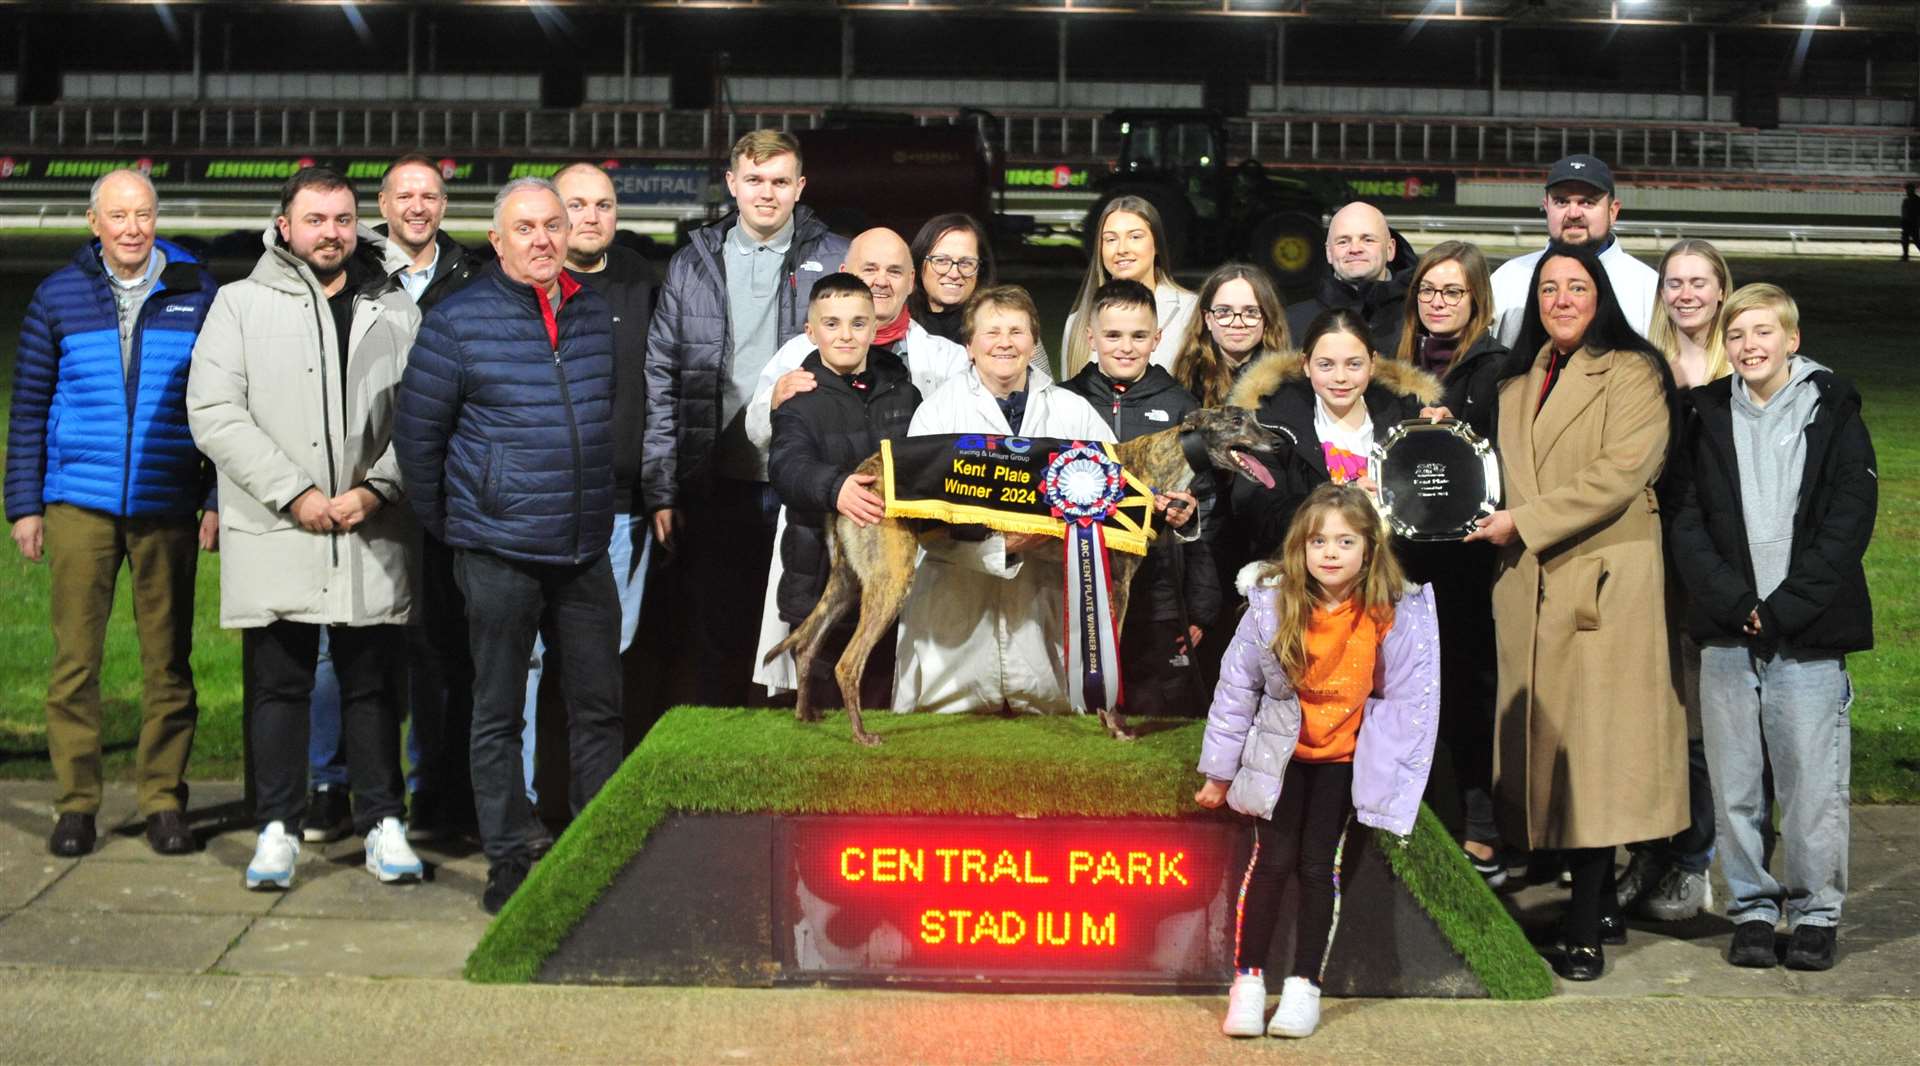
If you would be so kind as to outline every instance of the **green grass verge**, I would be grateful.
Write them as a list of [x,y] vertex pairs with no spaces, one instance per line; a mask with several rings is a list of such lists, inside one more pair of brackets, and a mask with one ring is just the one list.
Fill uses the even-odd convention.
[[[845,717],[835,712],[820,726],[801,725],[784,711],[681,707],[668,712],[502,910],[466,962],[466,977],[477,982],[528,982],[662,819],[673,812],[723,813],[1160,817],[1193,814],[1194,771],[1204,723],[1193,720],[1151,722],[1135,744],[1113,743],[1092,717],[867,716],[868,728],[887,740],[878,750],[854,745]],[[1552,991],[1545,965],[1431,812],[1424,812],[1406,848],[1381,839],[1392,866],[1495,998],[1540,998]]]

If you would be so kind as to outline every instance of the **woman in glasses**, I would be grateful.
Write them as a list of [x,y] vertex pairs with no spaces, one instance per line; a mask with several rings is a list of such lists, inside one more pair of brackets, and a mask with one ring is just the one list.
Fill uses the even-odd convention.
[[991,287],[996,283],[994,261],[990,239],[981,224],[965,212],[935,216],[922,226],[909,246],[919,281],[907,301],[912,318],[930,333],[965,346],[964,307],[980,286]]
[[1292,345],[1283,307],[1267,273],[1245,263],[1227,263],[1216,269],[1201,287],[1197,303],[1199,313],[1192,315],[1181,341],[1172,376],[1204,406],[1221,405],[1242,371],[1264,352],[1284,351]]
[[[1506,883],[1511,853],[1501,847],[1492,799],[1495,678],[1495,650],[1491,595],[1496,549],[1484,543],[1423,545],[1427,574],[1434,586],[1441,638],[1441,739],[1451,753],[1463,822],[1462,848],[1478,873],[1495,889]],[[1496,427],[1495,394],[1509,352],[1494,335],[1490,272],[1483,253],[1472,243],[1449,241],[1435,246],[1420,258],[1413,271],[1397,358],[1442,378],[1444,399],[1438,413],[1464,420],[1477,435],[1491,440]]]
[[1150,357],[1152,364],[1171,371],[1197,301],[1194,293],[1179,285],[1172,275],[1171,254],[1160,215],[1150,202],[1138,196],[1124,195],[1111,200],[1102,211],[1097,225],[1098,245],[1090,250],[1088,268],[1073,311],[1068,317],[1063,342],[1062,380],[1077,375],[1092,359],[1086,323],[1091,320],[1094,294],[1111,279],[1135,280],[1153,290],[1161,339]]

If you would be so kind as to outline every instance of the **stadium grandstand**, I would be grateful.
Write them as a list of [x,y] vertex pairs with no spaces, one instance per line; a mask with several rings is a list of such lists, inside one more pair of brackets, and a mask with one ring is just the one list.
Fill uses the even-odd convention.
[[581,155],[665,164],[654,205],[696,197],[684,168],[715,161],[738,133],[759,126],[812,129],[849,110],[892,113],[917,124],[971,124],[1014,190],[1073,204],[1077,187],[1112,162],[1128,110],[1185,109],[1218,114],[1224,143],[1204,146],[1226,164],[1364,172],[1383,181],[1413,179],[1436,210],[1505,211],[1536,205],[1539,168],[1571,150],[1609,158],[1646,218],[1661,211],[1884,221],[1897,215],[1900,189],[1915,177],[1916,97],[1920,92],[1920,4],[1814,0],[986,0],[982,2],[807,0],[593,3],[135,3],[0,4],[0,38],[16,42],[0,66],[0,203],[40,202],[118,162],[140,161],[187,194],[266,188],[307,157],[374,161],[416,148],[443,157],[456,194]]

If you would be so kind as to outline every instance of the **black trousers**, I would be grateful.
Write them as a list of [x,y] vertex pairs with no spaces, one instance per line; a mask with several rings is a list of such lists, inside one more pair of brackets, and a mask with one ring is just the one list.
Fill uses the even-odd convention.
[[1496,556],[1491,544],[1422,545],[1428,552],[1428,574],[1434,587],[1439,624],[1441,665],[1441,706],[1438,738],[1448,747],[1463,816],[1463,834],[1465,840],[1493,844],[1500,840],[1492,804],[1495,704],[1497,696],[1496,652],[1491,596]]
[[1607,847],[1569,849],[1562,852],[1572,879],[1572,890],[1565,928],[1565,936],[1568,946],[1599,947],[1599,922],[1602,915],[1620,916],[1616,888],[1615,847]]
[[571,809],[577,814],[619,767],[624,744],[619,656],[620,612],[607,553],[579,566],[525,563],[478,550],[456,549],[454,571],[468,606],[468,626],[475,673],[470,753],[474,803],[483,849],[490,862],[526,857],[533,813],[525,789],[522,748],[528,670],[536,632],[566,658],[560,677],[567,710]]
[[407,629],[409,681],[412,719],[421,765],[414,768],[419,791],[430,794],[442,823],[467,824],[471,811],[463,811],[471,794],[468,755],[472,709],[473,675],[465,602],[454,579],[454,551],[429,534],[423,536],[421,595],[417,623]]
[[1185,633],[1178,620],[1154,621],[1147,615],[1145,602],[1137,604],[1143,609],[1138,614],[1130,613],[1120,637],[1120,655],[1123,668],[1122,710],[1131,715],[1203,717],[1208,712],[1207,692],[1201,688],[1200,669],[1196,662],[1197,649],[1188,649],[1186,666],[1173,663]]
[[1285,769],[1279,801],[1270,819],[1255,821],[1255,848],[1243,886],[1236,952],[1237,968],[1264,967],[1279,916],[1278,909],[1282,888],[1288,875],[1298,873],[1300,906],[1295,916],[1294,954],[1291,974],[1319,982],[1334,924],[1336,900],[1336,858],[1352,812],[1351,796],[1353,769],[1351,763],[1307,763],[1294,758]]
[[683,612],[675,672],[671,682],[674,701],[726,707],[766,703],[752,682],[759,618],[772,557],[779,502],[769,484],[717,478],[709,494],[678,507],[673,549],[676,599]]
[[[253,697],[249,736],[254,767],[256,825],[261,828],[281,820],[289,833],[298,833],[306,811],[310,709],[321,626],[283,621],[244,631],[246,683]],[[404,810],[404,782],[399,763],[399,711],[391,699],[390,670],[405,638],[400,625],[360,627],[327,626],[333,664],[340,683],[342,728],[356,830],[363,834],[385,817],[401,817]]]

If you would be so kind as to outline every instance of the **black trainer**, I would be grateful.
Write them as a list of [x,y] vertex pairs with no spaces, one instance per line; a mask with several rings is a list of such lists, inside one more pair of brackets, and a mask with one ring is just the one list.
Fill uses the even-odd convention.
[[1764,920],[1751,920],[1737,923],[1729,951],[1728,960],[1733,966],[1764,969],[1774,967],[1778,961],[1775,951],[1775,926],[1773,922]]
[[1833,927],[1802,924],[1793,930],[1789,943],[1785,964],[1789,969],[1804,971],[1825,971],[1833,967],[1836,936]]
[[487,914],[497,914],[525,880],[529,871],[529,864],[523,857],[512,857],[490,865],[486,887],[482,899],[482,906]]
[[314,790],[309,797],[306,814],[302,821],[301,839],[307,843],[326,843],[340,840],[353,832],[349,794],[347,789],[322,786]]

